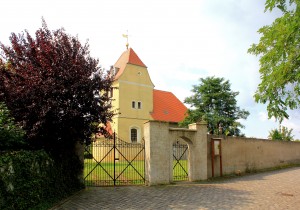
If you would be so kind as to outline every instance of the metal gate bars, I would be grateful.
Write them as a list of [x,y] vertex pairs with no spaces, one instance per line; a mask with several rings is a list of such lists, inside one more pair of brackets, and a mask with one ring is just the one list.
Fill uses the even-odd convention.
[[121,140],[114,135],[114,139],[106,139],[98,140],[90,145],[85,147],[84,172],[84,178],[86,186],[105,186],[128,185],[145,184],[145,148],[143,143],[129,143]]
[[188,145],[186,144],[180,143],[178,140],[177,142],[173,144],[173,181],[181,181],[188,180]]

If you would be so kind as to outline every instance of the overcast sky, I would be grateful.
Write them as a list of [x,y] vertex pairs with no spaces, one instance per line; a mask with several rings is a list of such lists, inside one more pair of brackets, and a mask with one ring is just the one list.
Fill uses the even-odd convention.
[[[260,27],[270,24],[275,18],[281,16],[278,11],[264,13],[264,0],[138,0],[12,0],[2,0],[0,16],[0,39],[2,43],[8,44],[11,32],[19,33],[26,29],[33,35],[36,29],[41,28],[41,20],[43,16],[48,25],[49,29],[53,30],[64,27],[67,33],[78,36],[83,43],[88,39],[92,56],[100,59],[100,63],[105,69],[114,64],[125,49],[126,39],[121,36],[128,31],[130,45],[146,65],[156,89],[171,91],[182,101],[191,94],[192,85],[198,84],[198,79],[209,76],[223,77],[231,82],[232,91],[239,91],[238,104],[241,108],[250,111],[250,115],[247,120],[242,122],[246,127],[243,131],[247,137],[267,138],[270,130],[278,127],[278,123],[273,120],[268,120],[266,106],[254,102],[253,95],[260,81],[259,74],[259,63],[258,58],[246,53],[252,43],[258,43],[260,36],[257,31]],[[300,140],[300,115],[298,110],[291,113],[290,120],[283,121],[283,125],[294,129],[293,134]]]

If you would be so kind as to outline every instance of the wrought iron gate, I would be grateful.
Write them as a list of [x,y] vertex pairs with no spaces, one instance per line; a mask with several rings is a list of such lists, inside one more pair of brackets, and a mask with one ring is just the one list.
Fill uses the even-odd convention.
[[181,181],[188,180],[188,145],[186,144],[180,143],[178,140],[177,142],[173,144],[173,181]]
[[144,159],[145,155],[145,150],[144,143],[129,143],[121,140],[114,135],[114,139],[108,139],[98,140],[85,148],[84,171],[84,178],[86,186],[105,186],[128,185],[145,184],[145,163]]

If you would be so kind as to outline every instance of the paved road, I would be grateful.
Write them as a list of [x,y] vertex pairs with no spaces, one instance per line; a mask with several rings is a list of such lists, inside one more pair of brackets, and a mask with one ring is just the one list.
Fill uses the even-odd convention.
[[173,185],[168,185],[148,187],[142,186],[118,187],[108,187],[88,188],[71,197],[64,202],[52,209],[64,210],[75,209],[156,209],[225,209],[290,209],[300,209],[300,167],[299,167],[250,175],[207,183],[184,183]]

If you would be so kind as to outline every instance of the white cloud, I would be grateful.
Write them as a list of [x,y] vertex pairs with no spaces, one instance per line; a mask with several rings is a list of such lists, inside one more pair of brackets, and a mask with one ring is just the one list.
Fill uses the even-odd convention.
[[258,113],[258,117],[261,122],[271,121],[272,122],[277,122],[275,118],[273,117],[270,118],[272,119],[269,119],[268,114],[267,112],[262,111]]
[[294,139],[300,139],[300,126],[299,122],[295,122],[292,120],[283,120],[282,125],[290,129],[293,129],[292,134],[293,136],[294,134]]
[[258,114],[259,118],[260,121],[264,122],[268,120],[268,116],[267,113],[263,112],[259,112]]

